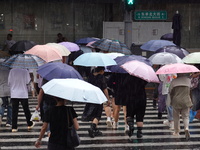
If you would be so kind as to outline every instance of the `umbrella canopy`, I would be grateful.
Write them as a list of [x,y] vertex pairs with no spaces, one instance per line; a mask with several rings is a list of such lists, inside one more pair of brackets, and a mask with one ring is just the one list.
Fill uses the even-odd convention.
[[46,45],[50,46],[58,50],[62,56],[68,56],[71,52],[64,46],[60,44],[56,43],[47,43]]
[[169,33],[162,35],[160,39],[163,40],[173,41],[173,33]]
[[121,53],[117,53],[113,52],[114,53],[106,53],[106,55],[107,55],[113,59],[114,59],[121,56],[125,56],[125,55]]
[[44,93],[54,96],[62,98],[68,100],[77,102],[90,103],[101,104],[107,101],[107,99],[101,90],[101,89],[89,83],[82,80],[76,79],[53,79],[42,86],[42,88],[44,91]]
[[164,52],[159,52],[161,53],[156,53],[149,57],[149,60],[153,63],[151,64],[162,65],[176,63],[182,63],[182,60],[176,55],[172,53]]
[[90,45],[93,46],[95,48],[101,49],[102,51],[111,52],[117,52],[122,53],[128,55],[132,54],[131,53],[131,52],[127,46],[127,45],[117,40],[103,39],[101,39],[97,41]]
[[200,52],[194,52],[192,53],[191,53],[182,59],[183,62],[189,64],[200,64]]
[[62,43],[58,43],[64,46],[71,52],[77,51],[81,49],[80,48],[76,43],[70,42],[60,42]]
[[127,73],[127,71],[120,67],[120,66],[129,61],[136,60],[146,63],[146,64],[151,66],[152,65],[150,61],[146,58],[142,56],[136,55],[132,55],[128,56],[121,56],[114,59],[116,61],[117,65],[113,66],[108,66],[107,69],[112,72],[119,73]]
[[164,52],[172,53],[175,54],[182,59],[183,58],[189,54],[190,53],[186,50],[178,46],[164,46],[166,47],[159,48],[159,49],[155,51],[155,53]]
[[90,47],[83,45],[81,45],[80,47],[80,51],[81,49],[84,53],[88,53],[93,51],[92,50]]
[[76,44],[88,44],[90,42],[100,40],[99,38],[89,37],[85,37],[87,38],[82,38],[75,41]]
[[18,52],[22,52],[26,51],[30,49],[36,45],[33,41],[23,40],[21,41],[16,42],[13,46],[12,44],[12,47],[10,49],[12,50],[10,51]]
[[79,74],[77,70],[76,70],[72,67],[66,64],[59,62],[49,62],[51,63],[47,63],[43,65],[38,68],[37,73],[43,78],[47,80],[57,79],[66,78],[71,78],[82,79],[81,75]]
[[159,49],[160,48],[165,47],[163,46],[175,45],[175,44],[169,41],[165,40],[151,40],[143,44],[140,48],[143,50],[151,51],[155,51]]
[[105,54],[103,53],[99,53],[93,52],[91,53],[85,53],[81,55],[74,60],[74,65],[85,66],[105,66],[116,65],[116,62],[111,58]]
[[169,74],[182,73],[186,73],[199,72],[200,70],[194,66],[192,65],[177,63],[175,64],[171,64],[165,65],[160,68],[156,71],[156,74]]
[[159,83],[159,80],[155,72],[152,67],[142,62],[135,60],[127,62],[124,64],[120,66],[125,70],[131,75],[138,77],[148,82],[152,82]]
[[29,69],[37,69],[39,65],[40,66],[42,65],[46,62],[44,60],[39,57],[35,55],[27,54],[18,54],[14,55],[7,59],[3,62],[2,61],[2,65],[12,68],[16,68]]
[[39,56],[41,58],[47,62],[55,61],[58,60],[62,60],[62,56],[61,55],[58,51],[58,50],[48,45],[37,45],[33,47],[29,50],[24,53],[27,54],[31,54]]

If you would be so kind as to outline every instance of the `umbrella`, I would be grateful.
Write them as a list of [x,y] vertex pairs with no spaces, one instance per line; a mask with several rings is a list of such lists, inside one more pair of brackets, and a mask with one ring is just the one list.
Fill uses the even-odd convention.
[[142,62],[135,60],[127,62],[124,64],[120,66],[125,70],[131,75],[138,77],[148,82],[152,82],[159,83],[159,80],[155,72],[152,67]]
[[200,64],[200,52],[195,52],[191,53],[183,58],[182,60],[184,63],[191,64]]
[[127,71],[126,71],[122,68],[120,66],[129,61],[136,60],[146,63],[146,64],[151,66],[152,65],[150,61],[146,58],[142,56],[136,55],[132,55],[128,56],[121,56],[114,59],[116,61],[117,65],[111,66],[109,66],[106,68],[112,72],[119,73],[127,73]]
[[47,43],[46,45],[50,46],[58,50],[62,56],[68,56],[71,52],[64,46],[60,44],[56,43]]
[[122,53],[128,55],[132,54],[131,53],[131,52],[127,46],[127,45],[117,40],[103,39],[101,39],[97,41],[90,45],[93,46],[95,48],[97,48],[103,51],[110,52],[117,52]]
[[51,63],[47,63],[39,67],[38,68],[37,73],[43,78],[47,80],[56,79],[67,78],[71,78],[82,79],[81,75],[78,72],[78,71],[73,68],[73,67],[63,63],[59,62],[49,62]]
[[64,46],[71,52],[77,51],[81,49],[80,48],[76,43],[70,42],[60,42],[62,43],[58,43]]
[[171,64],[165,65],[160,68],[156,71],[156,74],[169,74],[182,73],[186,73],[199,72],[200,70],[195,67],[196,66],[186,64],[178,63],[174,64]]
[[81,55],[74,60],[74,65],[85,66],[105,66],[116,65],[116,62],[111,58],[105,54],[103,53],[99,53],[93,52],[91,53],[85,53]]
[[97,87],[89,83],[82,80],[76,79],[53,79],[44,85],[43,84],[42,88],[44,91],[44,93],[64,99],[77,102],[92,103],[101,104],[107,101],[107,99],[101,90]]
[[88,53],[93,51],[92,50],[91,48],[84,45],[81,45],[80,47],[80,51],[81,49],[84,53]]
[[62,58],[61,54],[58,51],[58,50],[48,45],[37,45],[33,47],[29,50],[24,53],[27,54],[31,54],[39,56],[41,58],[47,62],[55,61],[57,60],[61,60]]
[[30,49],[36,45],[33,41],[23,40],[21,41],[16,42],[14,45],[12,45],[11,49],[10,47],[11,51],[16,52],[22,52],[26,51]]
[[75,41],[76,44],[88,44],[90,42],[99,40],[99,38],[87,37],[86,38],[82,38]]
[[37,69],[38,67],[39,66],[44,64],[45,62],[44,60],[39,57],[35,55],[27,54],[17,54],[15,55],[14,55],[7,59],[1,64],[3,65],[11,68],[15,68],[30,69]]
[[160,39],[163,40],[173,41],[173,33],[169,33],[162,35]]
[[164,52],[159,52],[161,53],[156,53],[149,57],[149,60],[153,63],[151,64],[162,65],[176,63],[182,63],[182,60],[176,55],[172,53]]
[[121,56],[125,56],[125,55],[121,53],[117,53],[113,52],[114,53],[106,53],[106,55],[107,55],[113,59],[114,59]]
[[91,41],[93,42],[89,42],[86,46],[91,48],[95,48],[91,45],[96,41]]
[[175,54],[182,59],[183,58],[190,53],[186,50],[178,46],[164,46],[166,47],[159,48],[159,49],[154,52],[156,53],[163,52],[167,52]]
[[181,40],[181,27],[182,29],[181,24],[181,15],[177,12],[173,17],[172,25],[173,33],[173,43],[179,46],[180,46]]
[[143,44],[140,48],[143,50],[151,51],[155,51],[159,49],[160,48],[165,47],[163,46],[175,45],[175,44],[169,41],[165,40],[151,40]]

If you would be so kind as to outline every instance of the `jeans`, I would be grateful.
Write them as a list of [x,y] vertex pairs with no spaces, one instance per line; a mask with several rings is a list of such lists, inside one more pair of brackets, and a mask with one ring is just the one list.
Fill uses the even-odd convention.
[[12,124],[12,107],[11,102],[9,97],[1,97],[3,103],[2,104],[0,107],[0,114],[2,117],[3,118],[5,110],[6,108],[7,110],[7,120],[6,124]]
[[18,125],[17,126],[18,115],[19,107],[19,103],[20,101],[23,108],[25,115],[28,127],[29,126],[31,126],[33,124],[31,120],[30,122],[31,117],[31,113],[29,108],[28,99],[27,99],[11,98],[12,104],[12,111],[13,109],[12,114],[12,129],[17,129]]
[[169,121],[173,121],[173,110],[172,106],[166,106],[167,112],[167,117]]

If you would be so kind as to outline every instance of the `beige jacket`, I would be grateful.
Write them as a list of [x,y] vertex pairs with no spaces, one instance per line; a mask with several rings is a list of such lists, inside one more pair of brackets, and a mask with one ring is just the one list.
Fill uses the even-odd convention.
[[187,78],[189,77],[181,76],[183,77],[179,77],[175,79],[171,82],[171,84],[169,88],[169,92],[171,100],[171,106],[176,109],[183,109],[191,107],[193,105],[191,100],[190,93],[191,79]]

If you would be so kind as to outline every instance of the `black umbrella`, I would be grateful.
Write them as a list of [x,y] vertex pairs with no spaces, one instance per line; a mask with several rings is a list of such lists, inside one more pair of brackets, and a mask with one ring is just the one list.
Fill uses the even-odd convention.
[[10,49],[11,49],[11,53],[14,54],[23,53],[23,52],[28,50],[32,48],[32,47],[36,45],[33,41],[23,40],[21,41],[19,41],[14,44]]
[[181,24],[181,16],[178,12],[178,10],[175,15],[173,17],[172,27],[173,31],[173,43],[177,45],[178,46],[180,46],[181,40],[181,27],[182,29]]

